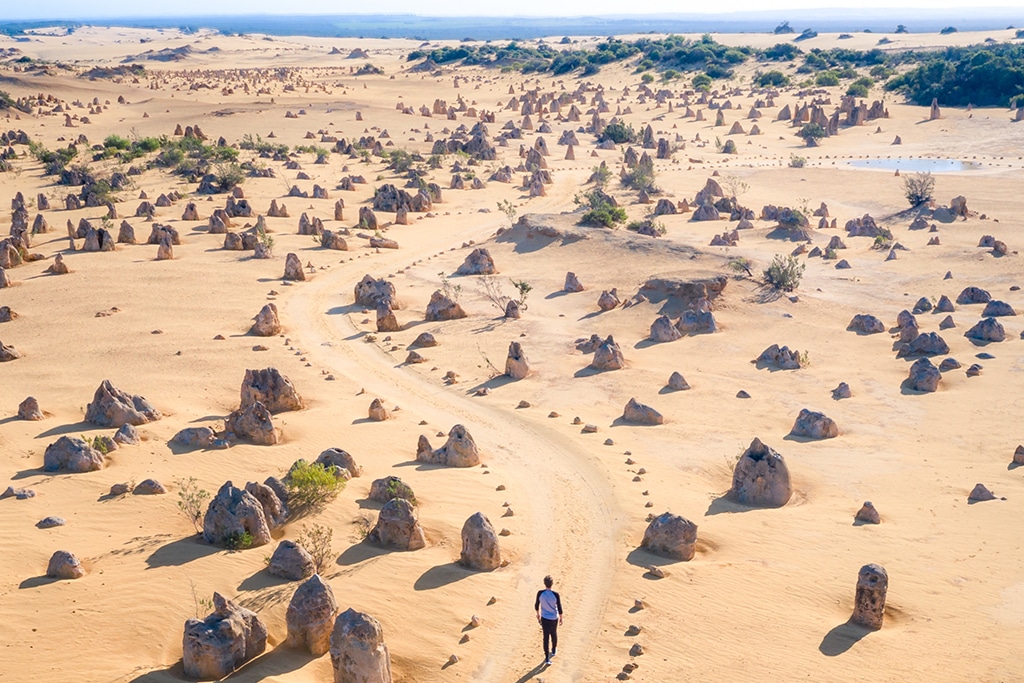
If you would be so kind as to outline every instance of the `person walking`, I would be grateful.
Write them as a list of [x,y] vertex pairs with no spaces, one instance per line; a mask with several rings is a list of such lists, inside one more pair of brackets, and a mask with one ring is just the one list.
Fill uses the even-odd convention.
[[534,609],[537,613],[537,618],[542,628],[545,665],[550,667],[552,658],[557,654],[557,629],[563,619],[563,611],[559,594],[552,590],[553,580],[550,575],[544,577],[543,581],[545,588],[537,592]]

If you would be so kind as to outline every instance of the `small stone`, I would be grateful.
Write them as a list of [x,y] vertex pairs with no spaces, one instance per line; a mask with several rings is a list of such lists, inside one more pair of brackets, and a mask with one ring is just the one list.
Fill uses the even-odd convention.
[[610,438],[608,438],[604,441],[604,445],[609,446],[610,446],[614,445],[614,441]]
[[751,397],[749,393],[744,390],[741,390],[736,394],[736,398],[743,399],[748,399]]
[[548,418],[556,418],[560,417],[559,413],[553,411],[548,414]]
[[78,558],[72,553],[67,551],[59,550],[52,555],[49,561],[46,573],[46,577],[67,580],[77,579],[84,576],[85,572]]
[[517,406],[518,409],[523,409],[532,407],[531,406],[531,405],[528,401],[524,400],[521,400]]
[[858,511],[855,516],[855,520],[867,524],[880,524],[880,516],[877,510],[870,501],[866,501]]
[[448,665],[453,665],[459,662],[459,659],[457,655],[453,654],[449,657],[448,661]]
[[968,497],[968,502],[982,502],[996,499],[996,496],[985,486],[981,483],[978,483],[970,493]]
[[67,521],[63,518],[58,516],[47,516],[36,523],[37,528],[43,529],[47,529],[66,525]]
[[633,657],[640,656],[644,654],[644,648],[638,643],[634,643],[629,652],[630,656]]
[[634,599],[634,609],[639,611],[645,609],[646,605],[644,601],[640,599]]
[[653,566],[647,566],[646,571],[653,576],[660,579],[665,578],[667,575],[665,571],[659,567],[651,565]]
[[832,398],[836,400],[850,398],[852,394],[849,385],[845,382],[841,382],[836,388],[832,390]]
[[586,424],[581,431],[584,433],[596,433],[598,430],[598,426],[591,424]]
[[625,635],[629,637],[633,637],[639,635],[642,629],[636,625],[630,625],[627,629]]

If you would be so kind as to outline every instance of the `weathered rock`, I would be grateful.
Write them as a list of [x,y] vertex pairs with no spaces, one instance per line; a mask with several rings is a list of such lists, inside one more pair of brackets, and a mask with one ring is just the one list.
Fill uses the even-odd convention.
[[838,436],[838,427],[832,419],[819,412],[815,412],[804,408],[800,412],[790,433],[790,435],[813,439],[826,439]]
[[266,649],[267,628],[255,613],[237,605],[215,592],[213,596],[214,611],[203,620],[190,619],[185,622],[183,641],[183,672],[190,677],[204,680],[221,679],[234,671],[238,666],[262,653]]
[[1016,465],[1024,465],[1024,445],[1018,445],[1013,455],[1012,463]]
[[159,481],[149,478],[138,483],[132,490],[133,495],[163,495],[167,493],[166,489]]
[[4,344],[0,341],[0,362],[9,362],[21,358],[22,354],[13,346]]
[[606,339],[601,342],[594,351],[594,357],[590,366],[599,371],[608,371],[622,369],[625,365],[625,360],[620,346],[610,334]]
[[71,580],[80,578],[85,575],[85,571],[79,559],[72,553],[68,551],[60,550],[53,553],[48,563],[46,574],[47,577],[63,580]]
[[436,290],[432,295],[425,312],[425,320],[430,321],[438,321],[460,319],[466,317],[466,313],[460,305],[452,299],[444,295],[440,290]]
[[647,425],[659,425],[664,423],[664,418],[661,413],[649,406],[638,402],[635,398],[631,398],[625,406],[622,418],[628,422]]
[[458,467],[473,467],[480,463],[479,451],[472,437],[463,425],[458,424],[453,426],[449,433],[445,445],[438,449],[432,450],[425,436],[421,436],[417,448],[416,461]]
[[939,367],[940,372],[947,372],[951,370],[958,369],[962,366],[955,358],[949,357],[944,359],[940,362]]
[[598,299],[598,306],[601,311],[609,311],[618,307],[621,303],[615,290],[603,290]]
[[43,518],[36,523],[36,527],[42,529],[48,529],[66,525],[67,523],[65,519],[59,516],[55,516],[51,515]]
[[306,275],[298,256],[292,252],[286,255],[284,275],[282,279],[286,281],[306,281]]
[[421,549],[426,546],[426,539],[422,528],[419,524],[415,507],[410,501],[400,498],[393,498],[381,508],[376,526],[370,532],[367,536],[367,541],[381,546],[405,551]]
[[217,438],[214,430],[209,427],[191,427],[180,430],[171,440],[171,442],[183,446],[197,448],[207,448],[211,446]]
[[729,494],[732,499],[741,504],[757,507],[780,507],[786,504],[792,496],[792,489],[789,472],[783,457],[774,450],[755,438],[737,461]]
[[251,494],[244,490],[234,487],[231,481],[227,481],[219,490],[210,503],[204,517],[203,534],[205,541],[215,545],[236,546],[247,533],[251,548],[264,545],[271,541],[270,527],[266,519],[262,504]]
[[928,332],[917,336],[910,342],[901,346],[898,351],[897,358],[910,357],[917,355],[941,355],[949,352],[949,348],[947,344],[941,336],[934,332]]
[[832,398],[836,400],[850,398],[852,395],[849,384],[845,382],[840,382],[835,389],[832,390]]
[[981,502],[995,500],[996,496],[982,483],[977,483],[968,496],[968,502]]
[[937,390],[939,382],[941,379],[941,373],[937,367],[926,357],[917,360],[911,367],[908,379],[908,387],[914,391],[927,392],[933,392]]
[[996,300],[991,300],[986,305],[982,313],[982,317],[1002,317],[1015,316],[1016,314],[1015,310],[1008,304],[1002,301]]
[[1001,342],[1005,340],[1005,331],[1001,323],[993,317],[989,317],[980,321],[963,334],[970,339],[985,342]]
[[350,608],[336,618],[330,640],[330,651],[334,675],[334,683],[392,683],[391,660],[380,623],[369,615]]
[[304,404],[302,399],[289,379],[281,374],[276,368],[272,367],[260,370],[247,369],[240,390],[240,405],[243,409],[256,402],[260,402],[272,413],[302,409]]
[[372,481],[370,492],[368,498],[372,501],[380,503],[386,503],[394,498],[402,498],[409,501],[414,504],[416,500],[413,490],[398,477],[394,475]]
[[357,463],[353,456],[341,448],[333,447],[322,451],[314,463],[321,465],[328,469],[334,468],[346,469],[351,477],[360,477],[362,474],[362,469]]
[[383,301],[388,301],[392,310],[399,310],[401,307],[398,301],[394,284],[382,278],[376,279],[367,274],[355,285],[354,292],[356,304],[369,308],[375,308]]
[[855,516],[856,521],[866,524],[880,524],[880,517],[877,510],[870,501],[866,501],[858,511]]
[[470,253],[456,271],[456,274],[463,275],[489,275],[497,273],[494,261],[488,250],[482,247],[478,247]]
[[519,342],[511,342],[509,348],[505,366],[505,375],[510,377],[514,380],[520,380],[526,378],[530,372],[530,365],[527,357]]
[[944,293],[939,299],[934,308],[935,312],[941,312],[950,313],[956,311],[952,301]]
[[854,316],[846,329],[863,334],[871,334],[880,333],[885,331],[885,327],[882,321],[873,315],[863,314],[859,314]]
[[487,517],[482,512],[477,512],[468,518],[461,531],[462,545],[460,563],[467,568],[479,571],[492,571],[500,567],[502,562],[497,533]]
[[664,315],[657,318],[652,324],[650,330],[650,340],[656,343],[670,342],[680,339],[682,335],[676,326],[674,325],[669,317]]
[[87,422],[103,427],[119,427],[125,424],[139,425],[158,420],[162,417],[161,413],[143,397],[139,395],[130,395],[113,386],[109,380],[103,380],[95,392],[92,402],[87,405],[85,418]]
[[987,303],[992,300],[989,292],[976,286],[970,286],[963,289],[956,299],[956,303],[963,305],[983,303]]
[[873,630],[881,629],[883,623],[888,582],[888,576],[884,568],[876,564],[867,564],[860,569],[856,588],[854,611],[850,621]]
[[20,403],[18,409],[18,417],[23,420],[36,421],[45,419],[37,400],[33,397],[29,396]]
[[438,344],[435,337],[430,333],[424,332],[416,337],[411,346],[427,348],[437,346]]
[[805,358],[799,351],[790,349],[786,346],[779,347],[776,343],[764,350],[755,361],[758,364],[762,363],[782,369],[798,369],[802,367],[806,364]]
[[296,590],[288,606],[286,614],[287,634],[286,644],[290,647],[307,650],[316,658],[330,651],[331,635],[338,612],[338,607],[331,586],[324,582],[318,574],[314,574]]
[[519,303],[515,300],[510,299],[506,305],[504,313],[504,318],[509,319],[520,319],[522,315]]
[[272,414],[261,401],[255,401],[232,412],[225,420],[225,431],[237,438],[244,439],[258,445],[274,445],[280,441],[280,431],[274,426]]
[[62,436],[56,441],[45,448],[43,470],[49,472],[65,471],[72,473],[79,473],[98,470],[104,467],[105,461],[105,455],[83,440],[75,437]]
[[688,561],[694,558],[697,538],[697,525],[684,517],[666,512],[651,520],[645,531],[641,546],[652,553],[680,561]]
[[379,398],[375,398],[371,403],[368,410],[368,417],[371,421],[380,422],[388,420],[391,416],[390,413]]
[[164,238],[159,242],[156,260],[172,260],[174,257],[172,243],[168,238]]
[[281,525],[286,521],[288,514],[286,506],[273,488],[266,484],[261,484],[257,482],[247,482],[244,490],[257,499],[262,506],[267,523],[271,530]]
[[670,376],[667,384],[668,388],[674,390],[674,391],[689,390],[690,386],[681,373],[674,371]]
[[[308,551],[296,542],[289,540],[281,540],[270,559],[267,569],[270,574],[291,581],[299,581],[315,574],[315,564],[312,557]],[[289,639],[291,636],[291,629],[289,625]]]
[[62,255],[58,253],[55,257],[53,263],[47,268],[47,272],[56,275],[68,274],[70,271],[68,267],[64,262]]
[[562,290],[569,293],[575,293],[584,291],[584,287],[580,282],[575,273],[571,272],[567,272],[565,279],[565,283]]
[[112,439],[119,445],[138,445],[141,440],[137,430],[134,425],[126,423],[120,427]]
[[277,306],[272,302],[264,305],[260,311],[254,319],[254,323],[250,329],[250,333],[257,336],[269,337],[279,334],[282,330],[278,315]]

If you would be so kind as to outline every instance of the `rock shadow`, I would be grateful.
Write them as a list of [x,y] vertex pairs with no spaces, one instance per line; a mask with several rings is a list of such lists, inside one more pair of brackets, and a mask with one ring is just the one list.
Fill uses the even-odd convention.
[[231,681],[238,683],[249,682],[255,683],[259,681],[273,680],[297,670],[309,663],[313,658],[308,652],[295,648],[290,648],[282,644],[272,650],[246,663],[222,680]]
[[164,669],[155,669],[139,675],[134,678],[130,679],[129,683],[164,683],[188,680],[184,673],[183,664],[181,660],[169,667]]
[[865,627],[848,620],[830,630],[823,638],[819,646],[819,651],[826,656],[833,657],[840,655],[848,651],[858,642],[872,631]]
[[485,388],[489,390],[494,390],[515,382],[513,378],[507,375],[501,374],[503,375],[498,375],[467,389],[465,393],[468,395],[473,395],[478,391]]
[[738,503],[730,499],[726,493],[713,500],[703,516],[711,516],[724,513],[741,513],[760,509],[762,508],[752,507]]
[[343,566],[351,566],[386,555],[396,551],[378,546],[376,546],[364,539],[364,540],[347,548],[338,558],[336,564]]
[[[257,591],[290,583],[293,581],[272,575],[265,566],[242,581],[237,588],[238,591]],[[298,585],[302,582],[293,582]]]
[[425,572],[414,582],[414,590],[419,591],[431,590],[452,584],[479,572],[465,568],[456,562],[452,562],[432,567]]
[[36,435],[36,438],[42,438],[54,436],[60,436],[70,434],[81,434],[84,432],[96,430],[101,428],[88,422],[82,421],[80,422],[55,426]]
[[644,568],[652,566],[660,567],[675,564],[682,561],[657,555],[649,552],[641,547],[637,547],[628,553],[626,557],[627,562],[634,566]]
[[223,549],[205,542],[198,534],[176,540],[161,546],[146,558],[147,569],[175,566],[181,566],[193,561],[219,552]]
[[31,589],[55,583],[61,580],[56,578],[49,577],[45,575],[37,576],[28,578],[19,583],[18,589]]

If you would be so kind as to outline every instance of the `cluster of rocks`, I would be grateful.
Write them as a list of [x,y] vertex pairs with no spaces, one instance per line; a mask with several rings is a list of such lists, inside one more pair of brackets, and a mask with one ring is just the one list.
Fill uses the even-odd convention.
[[446,443],[438,449],[433,449],[425,435],[420,435],[415,459],[419,462],[456,467],[472,467],[480,464],[480,457],[478,448],[472,436],[463,425],[458,424],[453,426],[449,432]]

